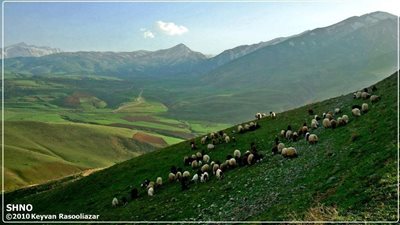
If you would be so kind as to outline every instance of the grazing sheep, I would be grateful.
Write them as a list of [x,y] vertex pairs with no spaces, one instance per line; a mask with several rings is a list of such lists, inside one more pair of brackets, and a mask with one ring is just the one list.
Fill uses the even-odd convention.
[[318,136],[314,134],[310,134],[308,137],[308,142],[311,144],[316,144],[318,141]]
[[308,127],[306,125],[305,123],[301,129],[301,134],[304,134],[308,132]]
[[285,147],[284,143],[279,143],[277,147],[278,147],[278,153],[281,153],[282,149]]
[[213,144],[208,144],[207,147],[208,150],[213,150],[215,147],[215,145]]
[[281,130],[280,135],[282,136],[280,137],[285,137],[286,130],[285,132],[285,130]]
[[310,115],[314,115],[314,113],[313,109],[308,109],[308,114]]
[[355,94],[356,99],[357,99],[361,98],[362,92],[361,91],[357,91]]
[[334,111],[335,116],[336,115],[341,113],[341,109],[339,108],[335,108]]
[[217,171],[219,169],[219,165],[218,164],[214,164],[212,167],[212,171],[214,175],[216,173],[216,169]]
[[247,158],[247,164],[252,165],[254,158],[254,154],[249,154]]
[[156,182],[156,186],[162,186],[162,182],[163,184],[162,179],[161,177],[157,177]]
[[377,95],[372,95],[370,98],[371,102],[374,103],[380,100],[380,97]]
[[370,97],[370,94],[369,93],[364,91],[363,93],[362,91],[361,98],[366,99]]
[[293,132],[292,137],[292,139],[295,143],[297,141],[299,136],[297,132]]
[[199,180],[199,176],[196,172],[196,175],[195,173],[192,179],[193,182],[197,183]]
[[208,138],[208,136],[205,136],[201,138],[201,144],[204,144],[202,145],[206,144],[206,142]]
[[190,172],[188,171],[184,171],[182,175],[182,177],[186,179],[186,178],[189,179],[190,177]]
[[193,160],[191,164],[192,168],[196,168],[200,165],[198,165],[198,162],[199,161],[195,160],[194,161]]
[[224,138],[225,142],[225,143],[229,143],[230,142],[230,138],[231,137],[227,136]]
[[225,163],[220,164],[220,169],[224,170],[228,169],[228,165],[229,166],[227,161],[223,162]]
[[334,129],[337,127],[337,121],[334,119],[333,119],[329,122],[331,122],[331,128]]
[[215,139],[216,137],[216,133],[212,132],[211,134],[210,132],[210,137],[211,139]]
[[242,125],[238,125],[237,130],[240,134],[241,133],[244,132],[244,127]]
[[245,124],[244,127],[245,132],[246,131],[250,129],[250,125],[249,124]]
[[148,194],[148,196],[153,196],[154,194],[154,188],[152,187],[150,187],[147,192]]
[[201,174],[200,180],[202,183],[206,182],[209,178],[209,176],[207,172],[205,172]]
[[262,118],[263,118],[263,114],[259,113],[256,113],[255,117],[258,121],[259,120]]
[[209,155],[205,155],[203,156],[203,160],[205,163],[209,163],[210,159]]
[[314,115],[314,119],[318,121],[322,120],[320,119],[322,118],[317,115]]
[[176,174],[176,180],[179,181],[182,177],[182,172],[178,171]]
[[196,155],[197,160],[201,160],[203,157],[201,152],[197,152]]
[[346,124],[346,122],[344,121],[342,117],[339,117],[337,118],[338,126],[342,126]]
[[233,167],[231,168],[236,167],[237,163],[236,164],[236,159],[234,158],[230,158],[232,159],[229,159],[228,163],[229,167]]
[[148,179],[146,179],[142,182],[141,187],[144,188],[148,187],[149,183],[150,185],[150,180]]
[[284,148],[282,151],[282,156],[285,157],[290,158],[297,157],[297,150],[293,147],[287,147],[289,148]]
[[287,130],[285,135],[286,139],[291,139],[292,135],[293,132],[291,130]]
[[359,117],[360,115],[361,117],[360,109],[356,108],[355,108],[351,110],[353,111],[352,112],[353,116]]
[[223,179],[223,173],[221,169],[217,169],[216,173],[214,174],[216,174],[216,178],[219,180]]
[[327,128],[331,127],[331,121],[327,118],[326,117],[323,121],[323,125],[326,129]]
[[362,106],[361,111],[364,113],[368,112],[368,104],[367,103],[363,103]]
[[175,181],[176,178],[175,174],[171,172],[171,174],[170,172],[168,178],[169,182],[171,182]]
[[208,164],[204,164],[201,168],[201,170],[203,173],[209,171],[210,168]]
[[318,121],[316,119],[312,119],[311,124],[311,128],[313,129],[317,129],[318,127]]
[[237,150],[234,150],[233,154],[234,158],[238,159],[239,158],[241,157],[241,153],[240,150],[236,149]]
[[328,118],[330,120],[334,119],[333,118],[332,114],[333,113],[329,112],[325,114],[325,118]]
[[115,196],[112,201],[112,206],[115,207],[119,205],[119,202],[117,198]]
[[347,115],[343,115],[342,118],[346,125],[349,121],[349,117]]
[[274,112],[270,112],[270,114],[271,118],[275,119],[276,117],[276,113]]

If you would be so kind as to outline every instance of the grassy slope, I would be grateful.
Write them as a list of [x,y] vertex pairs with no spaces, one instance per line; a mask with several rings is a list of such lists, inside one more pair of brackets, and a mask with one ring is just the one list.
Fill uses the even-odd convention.
[[[304,219],[329,220],[397,220],[397,128],[396,124],[397,102],[397,76],[393,75],[377,85],[379,94],[383,99],[376,104],[371,105],[368,113],[359,118],[352,117],[350,111],[352,104],[361,104],[363,100],[353,100],[351,94],[331,99],[278,114],[278,119],[274,120],[267,118],[260,121],[261,128],[257,131],[236,135],[237,143],[218,145],[214,151],[209,153],[213,160],[223,159],[237,148],[243,151],[248,150],[250,142],[254,141],[267,157],[261,163],[228,171],[224,180],[218,182],[214,177],[206,184],[191,185],[189,191],[181,192],[179,184],[167,184],[157,191],[154,197],[147,197],[144,191],[140,192],[141,197],[125,206],[112,209],[111,200],[115,194],[120,197],[127,195],[130,185],[138,186],[144,178],[154,179],[161,175],[165,181],[171,164],[181,166],[183,156],[192,154],[186,141],[133,159],[96,173],[80,180],[47,192],[29,194],[29,190],[12,193],[5,196],[6,202],[33,204],[35,213],[78,213],[82,212],[100,214],[100,220],[300,220]],[[309,122],[311,118],[306,112],[310,106],[318,114],[339,107],[350,116],[350,123],[335,130],[320,128],[314,131],[320,138],[320,142],[312,147],[303,140],[292,144],[299,150],[299,157],[291,160],[270,154],[274,137],[290,123],[295,129],[305,121]],[[357,136],[356,140],[352,142],[352,136]],[[52,202],[52,207],[48,207],[48,202]],[[232,127],[225,132],[231,133]]]
[[5,186],[6,190],[11,190],[32,184],[41,183],[92,168],[103,168],[155,149],[153,146],[137,142],[131,139],[133,132],[127,129],[92,125],[65,123],[59,124],[26,121],[12,122],[5,122]]

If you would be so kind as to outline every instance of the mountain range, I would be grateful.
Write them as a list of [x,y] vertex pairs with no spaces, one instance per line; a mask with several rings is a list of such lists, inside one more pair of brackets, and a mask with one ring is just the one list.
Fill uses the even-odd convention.
[[[64,52],[37,57],[22,57],[5,59],[5,70],[12,73],[44,76],[63,75],[92,75],[113,76],[125,79],[146,79],[145,83],[138,83],[139,88],[154,89],[153,93],[162,90],[163,94],[154,94],[150,97],[161,100],[168,106],[170,115],[199,119],[199,114],[206,119],[210,119],[210,108],[217,109],[223,114],[222,118],[228,118],[232,121],[247,119],[242,116],[255,111],[282,111],[302,104],[324,99],[330,96],[346,93],[352,90],[358,89],[382,79],[397,69],[397,33],[398,27],[397,16],[384,12],[375,12],[364,15],[352,17],[330,26],[307,31],[288,37],[283,37],[252,45],[245,45],[227,50],[216,56],[210,58],[199,52],[193,51],[182,43],[171,48],[155,51],[113,52]],[[160,80],[175,80],[173,85],[169,82],[160,82]]]
[[[23,42],[5,47],[4,54],[5,58],[24,57],[38,57],[62,52],[60,49],[43,46],[41,46],[29,45]],[[0,59],[2,56],[1,54]]]

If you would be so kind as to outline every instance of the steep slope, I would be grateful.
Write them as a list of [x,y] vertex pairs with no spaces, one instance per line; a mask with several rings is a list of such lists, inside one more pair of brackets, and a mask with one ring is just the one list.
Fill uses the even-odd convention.
[[[306,220],[374,221],[397,220],[397,151],[397,106],[398,72],[376,85],[378,89],[375,93],[383,98],[373,105],[369,100],[354,99],[351,94],[316,103],[278,114],[276,119],[266,118],[258,121],[261,127],[255,131],[239,134],[233,133],[236,127],[226,129],[225,133],[236,137],[236,141],[228,144],[218,144],[215,150],[209,152],[205,146],[200,144],[200,138],[194,139],[200,150],[204,150],[210,155],[212,160],[222,160],[235,149],[240,149],[242,153],[250,147],[250,143],[254,141],[259,151],[266,156],[263,161],[254,165],[231,169],[225,172],[225,178],[219,182],[213,175],[208,183],[190,184],[188,191],[181,191],[180,184],[166,182],[170,167],[176,165],[193,172],[190,167],[183,166],[182,157],[195,153],[190,149],[188,141],[135,158],[94,174],[75,182],[67,184],[45,192],[29,189],[7,194],[5,198],[6,203],[29,203],[34,205],[34,213],[46,214],[55,213],[64,213],[77,214],[81,213],[100,214],[100,220],[168,220],[200,220],[204,221],[217,220],[267,220],[271,221]],[[307,114],[307,109],[311,108],[320,115],[339,106],[345,114],[349,115],[350,121],[347,125],[333,129],[325,129],[321,127],[313,131],[320,139],[316,145],[310,145],[302,139],[293,143],[283,140],[287,146],[295,146],[299,153],[298,158],[290,159],[271,155],[274,137],[290,123],[294,129],[313,118]],[[146,178],[153,180],[158,176],[162,176],[165,184],[155,192],[155,197],[148,197],[144,190],[140,190],[138,199],[130,201],[127,205],[115,208],[111,207],[111,201],[114,196],[121,197],[128,196],[131,184],[137,187]],[[368,102],[370,108],[369,112],[357,118],[351,116],[351,105]]]
[[5,122],[5,141],[4,145],[5,149],[5,189],[8,191],[34,184],[38,184],[90,169],[108,167],[114,164],[156,149],[157,148],[149,144],[138,142],[131,138],[133,131],[122,128],[115,128],[92,125],[65,123],[61,124],[23,121],[19,122],[14,121],[10,122]]
[[353,17],[328,27],[311,30],[273,45],[267,46],[219,67],[210,73],[200,77],[199,88],[192,90],[197,92],[192,98],[187,98],[183,103],[171,108],[171,115],[175,115],[190,117],[195,112],[211,117],[207,112],[214,108],[220,109],[217,121],[233,118],[244,120],[251,112],[264,110],[271,111],[282,111],[305,104],[330,97],[347,93],[354,89],[359,89],[376,82],[380,80],[397,69],[397,35],[398,25],[396,16],[382,12],[376,12],[358,17]]
[[202,54],[191,50],[183,44],[180,44],[171,48],[152,52],[148,51],[122,52],[69,52],[35,58],[31,57],[7,59],[5,62],[5,67],[7,71],[37,75],[75,74],[76,75],[96,75],[119,76],[148,75],[169,75],[174,74],[190,73],[194,66],[203,62],[207,58]]
[[[4,54],[5,58],[24,57],[38,57],[53,54],[62,52],[61,50],[57,48],[53,48],[42,46],[29,45],[23,42],[19,43],[5,47],[4,52]],[[0,59],[2,57],[1,53],[0,55]]]

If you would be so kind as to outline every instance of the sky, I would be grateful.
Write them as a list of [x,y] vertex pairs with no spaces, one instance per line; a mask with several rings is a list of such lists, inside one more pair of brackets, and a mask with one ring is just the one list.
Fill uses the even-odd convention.
[[400,16],[400,0],[339,0],[299,1],[237,2],[31,2],[3,1],[4,25],[4,46],[21,42],[41,46],[47,46],[61,49],[65,51],[125,51],[166,49],[178,44],[183,43],[193,50],[206,54],[215,55],[223,51],[240,45],[257,43],[275,38],[293,35],[308,30],[331,25],[352,16],[357,16],[376,11],[384,11]]

